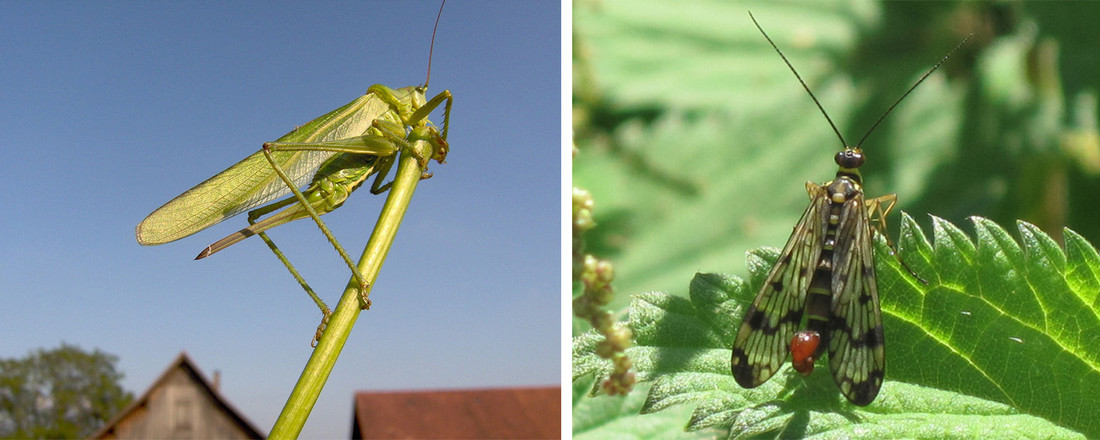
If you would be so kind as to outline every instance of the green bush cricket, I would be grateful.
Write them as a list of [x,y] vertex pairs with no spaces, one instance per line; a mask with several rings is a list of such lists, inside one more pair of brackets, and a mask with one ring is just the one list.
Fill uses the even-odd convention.
[[[426,95],[431,61],[431,48],[429,54],[428,77],[423,85],[394,89],[378,84],[369,87],[366,94],[295,129],[274,141],[265,143],[260,150],[173,199],[151,213],[136,228],[136,239],[140,245],[158,245],[184,238],[247,210],[250,225],[208,246],[195,259],[202,259],[255,234],[261,237],[321,309],[326,321],[330,311],[265,233],[270,228],[302,218],[312,218],[352,271],[360,285],[361,307],[368,308],[367,284],[346,252],[319,217],[340,207],[349,196],[372,176],[371,193],[378,194],[388,190],[391,183],[382,184],[399,152],[416,155],[424,178],[431,177],[426,168],[430,159],[443,164],[448,152],[447,137],[453,97],[448,89],[428,99]],[[445,102],[442,132],[428,120],[429,114]],[[284,200],[268,203],[289,193],[293,194]],[[324,319],[317,335],[326,325]],[[308,187],[303,190],[297,189],[307,183]]]

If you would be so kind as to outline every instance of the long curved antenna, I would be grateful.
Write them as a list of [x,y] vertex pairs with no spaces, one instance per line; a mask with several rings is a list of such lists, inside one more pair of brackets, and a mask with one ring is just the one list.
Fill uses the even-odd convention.
[[427,76],[424,85],[425,89],[427,88],[430,78],[430,74],[432,59],[434,48],[434,41],[439,22],[443,8],[445,4],[446,0],[444,0],[441,4],[440,8],[437,14],[437,19],[436,19],[431,40],[429,52],[429,58],[427,72]]
[[882,115],[872,126],[859,142],[856,146],[857,149],[861,146],[863,142],[904,98],[906,97],[920,84],[936,70],[959,48],[968,41],[973,35],[972,33],[965,38],[936,64],[928,71],[912,86],[892,105]]
[[825,110],[816,97],[809,88],[795,69],[773,41],[766,33],[758,23],[750,10],[749,14],[751,19],[758,29],[777,52],[805,89],[824,116],[842,143],[842,146],[847,147],[847,144],[842,135]]

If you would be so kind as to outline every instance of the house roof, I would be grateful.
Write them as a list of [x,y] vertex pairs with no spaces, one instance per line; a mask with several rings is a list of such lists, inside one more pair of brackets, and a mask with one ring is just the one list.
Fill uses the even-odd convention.
[[547,387],[451,390],[360,392],[355,394],[352,439],[413,439],[436,438],[467,439],[556,439],[561,437],[561,390],[559,386]]
[[132,402],[101,428],[88,438],[103,438],[109,435],[118,423],[124,420],[129,416],[147,405],[151,395],[154,391],[168,381],[172,374],[181,369],[188,374],[199,387],[208,394],[222,412],[230,417],[244,431],[252,438],[266,438],[263,434],[257,429],[235,408],[220,393],[203,375],[184,350],[180,353],[152,384],[146,390],[141,396]]

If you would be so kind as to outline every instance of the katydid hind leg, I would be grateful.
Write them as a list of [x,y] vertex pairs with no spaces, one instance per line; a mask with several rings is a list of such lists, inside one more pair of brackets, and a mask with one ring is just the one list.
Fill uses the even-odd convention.
[[321,323],[318,326],[311,344],[312,349],[316,347],[324,333],[327,328],[328,322],[331,316],[331,310],[326,308],[323,312],[323,315]]
[[299,201],[299,206],[303,207],[308,213],[351,270],[354,277],[359,285],[361,307],[364,309],[369,308],[370,302],[367,298],[368,284],[350,257],[322,220],[312,205],[308,200],[279,166],[274,161],[271,156],[269,148],[263,148],[264,155],[275,172],[284,182],[293,193],[295,198]]
[[331,315],[332,311],[312,288],[308,284],[279,248],[275,244],[263,231],[257,234],[272,251],[280,261],[284,265],[307,294],[321,310],[322,316],[322,320],[318,327],[313,340],[310,347],[315,347],[327,325],[328,320]]
[[[204,250],[196,259],[204,258],[226,247],[252,235],[258,235],[286,268],[298,283],[319,308],[323,315],[321,324],[318,328],[316,336],[310,346],[315,346],[332,311],[308,284],[285,255],[269,237],[264,231],[272,226],[260,227],[256,230],[250,229],[258,226],[257,218],[273,210],[287,205],[292,199],[288,199],[248,212],[248,220],[250,226],[215,243]],[[274,217],[265,218],[263,222],[271,221]],[[290,207],[282,212],[290,211]]]

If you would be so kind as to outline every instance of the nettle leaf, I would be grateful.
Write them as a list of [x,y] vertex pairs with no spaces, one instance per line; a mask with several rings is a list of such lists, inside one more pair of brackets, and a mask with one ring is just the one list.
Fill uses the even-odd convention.
[[[575,88],[590,78],[593,90],[575,90],[576,101],[589,92],[604,99],[573,110],[578,152],[573,161],[572,182],[593,194],[597,227],[585,235],[590,253],[615,261],[616,289],[625,292],[681,290],[684,275],[722,260],[740,265],[745,248],[783,242],[807,203],[805,181],[824,182],[837,173],[832,157],[842,146],[829,124],[786,65],[748,17],[751,11],[793,64],[844,135],[858,141],[890,105],[962,39],[938,29],[939,20],[901,20],[930,26],[917,31],[891,29],[884,6],[872,1],[812,2],[732,2],[724,0],[694,1],[689,8],[675,1],[577,1],[574,10]],[[949,80],[947,67],[933,74],[900,103],[866,143],[865,194],[870,197],[897,192],[901,209],[919,203],[933,184],[947,179],[935,175],[975,146],[958,140],[969,126],[968,97],[974,95],[966,81]],[[922,16],[954,7],[930,4],[919,8]],[[963,188],[1000,187],[994,182],[979,181]],[[958,203],[968,191],[954,191],[954,197],[934,197]],[[609,308],[619,310],[628,304],[616,299]],[[967,163],[968,171],[988,163]]]
[[[760,436],[843,438],[970,438],[994,436],[1009,438],[1100,438],[1100,356],[1095,348],[1100,345],[1100,257],[1095,248],[1072,230],[1065,229],[1065,250],[1033,225],[1019,221],[1020,243],[992,221],[973,216],[976,240],[946,221],[933,217],[933,243],[929,241],[914,220],[903,212],[898,250],[909,269],[903,267],[880,235],[876,241],[876,261],[886,338],[887,378],[877,399],[865,408],[849,404],[835,387],[826,361],[820,361],[814,375],[804,378],[785,365],[771,380],[754,389],[741,389],[730,373],[731,348],[742,315],[777,258],[778,250],[767,248],[748,252],[750,282],[722,274],[697,274],[690,284],[688,298],[657,292],[635,295],[629,309],[629,322],[635,333],[636,345],[628,350],[640,382],[653,381],[639,414],[659,413],[671,409],[694,408],[689,419],[682,421],[687,431],[728,430],[733,439]],[[573,339],[574,381],[605,377],[610,367],[594,354],[596,336],[588,334]],[[575,400],[574,418],[580,401],[609,398],[593,393]],[[580,427],[582,433],[599,432],[598,426]]]
[[597,383],[589,376],[573,382],[573,415],[572,420],[574,431],[572,438],[576,440],[587,439],[599,440],[612,438],[617,439],[699,439],[714,438],[718,430],[707,430],[687,431],[683,430],[683,421],[691,415],[691,407],[683,406],[652,414],[640,415],[640,409],[645,402],[647,385],[639,385],[629,396],[612,398],[586,398],[585,394]]

